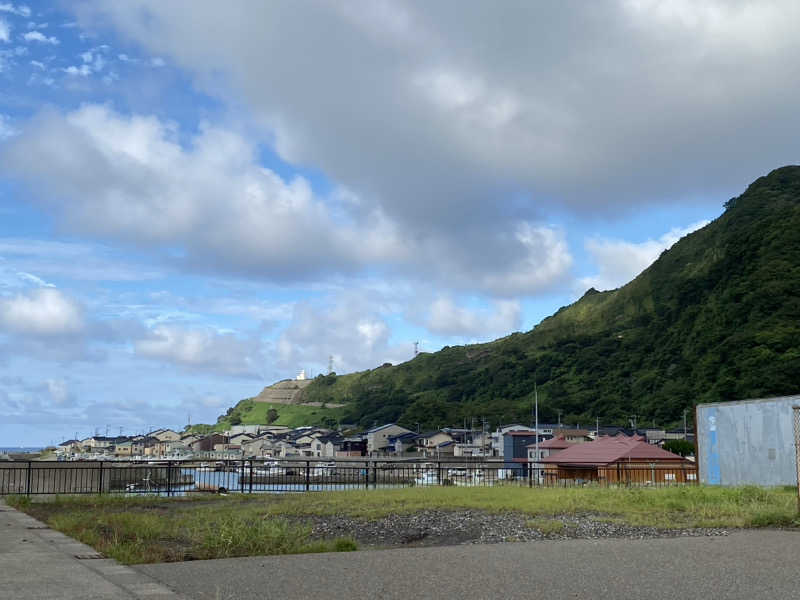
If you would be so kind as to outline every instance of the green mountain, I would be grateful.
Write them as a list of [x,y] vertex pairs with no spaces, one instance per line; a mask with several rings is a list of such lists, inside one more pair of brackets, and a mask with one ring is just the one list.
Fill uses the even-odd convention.
[[394,421],[410,426],[437,427],[485,417],[492,423],[529,420],[534,386],[538,388],[541,419],[554,420],[559,409],[567,419],[590,423],[599,416],[603,421],[625,423],[630,415],[638,415],[640,423],[676,424],[693,404],[800,392],[800,166],[782,167],[755,181],[742,195],[725,203],[725,212],[715,221],[679,241],[633,281],[617,290],[601,292],[591,289],[578,301],[547,318],[532,330],[484,344],[449,347],[402,364],[347,375],[319,377],[303,391],[303,401],[348,402],[344,420],[364,425]]
[[755,181],[742,195],[725,203],[725,212],[715,221],[679,241],[633,281],[617,290],[602,292],[590,289],[580,300],[560,310],[527,333],[516,333],[490,343],[442,348],[438,353],[424,353],[406,363],[340,376],[319,376],[297,397],[300,402],[347,403],[339,419],[364,426],[395,421],[410,427],[438,427],[487,418],[491,427],[502,422],[529,422],[534,389],[538,389],[541,420],[554,421],[560,410],[566,420],[590,423],[598,416],[605,423],[624,423],[635,414],[641,424],[677,425],[684,411],[699,403],[796,393],[800,390],[800,166],[782,167]]

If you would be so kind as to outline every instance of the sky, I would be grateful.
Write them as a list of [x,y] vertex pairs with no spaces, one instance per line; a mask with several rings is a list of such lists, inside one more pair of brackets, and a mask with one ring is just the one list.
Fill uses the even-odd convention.
[[199,0],[80,0],[18,3],[0,0],[0,446],[43,445],[96,433],[128,434],[207,421],[277,380],[305,373],[348,372],[409,360],[415,351],[485,341],[530,328],[592,287],[611,290],[631,280],[677,240],[720,215],[723,203],[772,168],[798,162],[800,81],[799,4],[789,1],[618,0],[589,2],[365,1],[214,2]]

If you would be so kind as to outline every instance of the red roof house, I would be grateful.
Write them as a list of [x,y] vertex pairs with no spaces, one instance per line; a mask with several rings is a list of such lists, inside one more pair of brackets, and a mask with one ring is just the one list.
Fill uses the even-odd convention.
[[571,445],[553,455],[542,458],[540,462],[545,465],[545,477],[550,479],[567,480],[571,479],[596,480],[608,482],[671,483],[696,481],[695,465],[684,458],[647,443],[641,436],[618,436],[614,437],[602,437],[593,442]]

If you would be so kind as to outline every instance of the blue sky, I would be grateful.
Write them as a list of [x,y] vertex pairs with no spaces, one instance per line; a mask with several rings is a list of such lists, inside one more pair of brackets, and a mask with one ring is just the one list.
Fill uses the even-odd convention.
[[630,280],[676,240],[721,214],[723,202],[770,169],[797,161],[799,79],[794,78],[800,45],[790,26],[799,9],[792,3],[607,1],[567,11],[557,3],[508,2],[500,12],[487,2],[228,3],[147,0],[20,3],[0,0],[0,445],[39,445],[100,431],[134,433],[153,427],[212,421],[229,406],[281,378],[326,371],[329,355],[340,373],[411,359],[415,340],[425,352],[527,330],[592,287],[610,290]]

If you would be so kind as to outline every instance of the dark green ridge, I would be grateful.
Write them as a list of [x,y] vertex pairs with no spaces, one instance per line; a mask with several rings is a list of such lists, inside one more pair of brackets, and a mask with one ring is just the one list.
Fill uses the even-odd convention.
[[345,375],[320,376],[302,392],[302,402],[347,402],[341,421],[367,426],[388,422],[427,428],[462,424],[485,416],[493,427],[502,422],[529,422],[534,382],[538,386],[541,420],[553,422],[561,409],[564,420],[593,424],[597,416],[605,423],[626,423],[629,415],[639,415],[639,424],[677,425],[684,411],[699,403],[797,393],[800,389],[800,167],[788,165],[754,181],[741,196],[725,202],[725,212],[709,225],[681,239],[633,281],[617,290],[601,292],[590,289],[581,299],[549,316],[528,333],[515,333],[490,343],[448,347],[434,353],[423,353],[406,363]]

